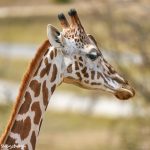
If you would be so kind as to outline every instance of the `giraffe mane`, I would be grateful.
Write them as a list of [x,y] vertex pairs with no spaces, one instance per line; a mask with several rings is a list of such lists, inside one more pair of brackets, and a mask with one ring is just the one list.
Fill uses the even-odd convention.
[[6,128],[2,136],[1,135],[0,144],[1,144],[5,142],[5,138],[6,139],[9,132],[12,126],[16,115],[20,107],[19,107],[23,96],[24,96],[25,89],[27,88],[29,82],[31,77],[32,77],[35,72],[37,68],[39,63],[40,63],[42,57],[46,52],[48,48],[51,44],[50,45],[49,40],[45,40],[37,50],[37,51],[34,58],[32,60],[28,67],[28,68],[22,80],[21,85],[19,89],[19,93],[16,99],[16,101],[12,111],[11,116],[9,120]]

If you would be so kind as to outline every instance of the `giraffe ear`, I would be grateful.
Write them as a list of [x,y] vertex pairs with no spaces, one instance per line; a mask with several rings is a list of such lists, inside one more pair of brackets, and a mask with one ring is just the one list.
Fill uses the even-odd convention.
[[97,46],[98,46],[96,41],[94,37],[90,34],[87,34],[87,35],[93,43]]
[[64,38],[58,30],[59,29],[57,29],[53,26],[50,24],[48,24],[47,27],[47,35],[49,40],[52,45],[53,46],[57,48],[60,47],[62,47],[64,42]]

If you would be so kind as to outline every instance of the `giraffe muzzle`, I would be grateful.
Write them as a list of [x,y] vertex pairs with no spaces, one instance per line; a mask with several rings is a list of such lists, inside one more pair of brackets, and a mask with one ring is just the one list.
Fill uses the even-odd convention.
[[123,100],[128,100],[128,99],[133,97],[135,94],[135,90],[129,86],[125,86],[127,87],[124,87],[116,91],[115,95],[118,99]]

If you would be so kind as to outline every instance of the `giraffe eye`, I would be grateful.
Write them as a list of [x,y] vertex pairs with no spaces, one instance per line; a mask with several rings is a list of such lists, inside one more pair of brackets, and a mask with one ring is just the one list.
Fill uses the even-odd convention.
[[97,53],[89,53],[91,54],[87,54],[86,56],[93,61],[97,59],[98,57]]

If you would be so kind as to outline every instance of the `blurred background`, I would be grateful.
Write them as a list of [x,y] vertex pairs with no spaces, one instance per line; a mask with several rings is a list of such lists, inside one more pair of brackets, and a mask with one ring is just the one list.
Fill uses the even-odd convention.
[[56,15],[61,12],[67,13],[70,8],[76,8],[78,12],[83,25],[86,31],[95,37],[99,45],[103,50],[102,52],[104,56],[133,86],[136,91],[135,97],[128,101],[119,101],[114,96],[104,92],[89,91],[81,89],[72,85],[63,84],[56,90],[49,103],[49,108],[46,113],[39,138],[37,144],[37,150],[45,149],[62,150],[146,150],[150,150],[150,16],[150,0],[0,0],[0,134],[3,132],[11,112],[12,106],[15,101],[21,79],[36,51],[37,47],[46,39],[46,27],[48,23],[52,24],[56,27],[61,30],[59,22]]

